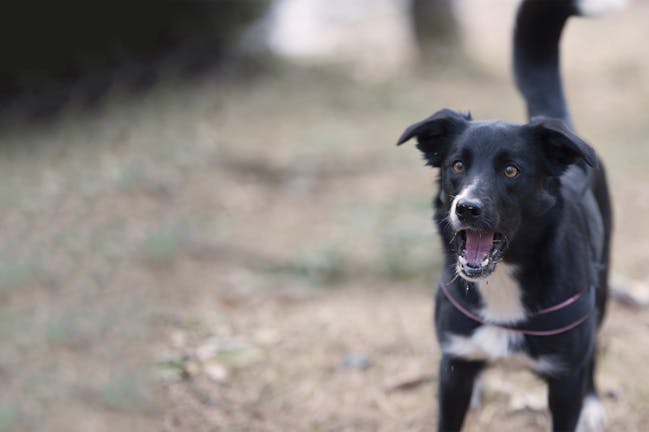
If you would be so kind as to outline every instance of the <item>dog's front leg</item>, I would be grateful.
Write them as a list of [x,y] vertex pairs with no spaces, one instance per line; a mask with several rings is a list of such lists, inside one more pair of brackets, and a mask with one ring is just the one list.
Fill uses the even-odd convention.
[[548,379],[549,390],[548,397],[549,406],[552,416],[553,432],[572,432],[576,430],[583,403],[585,392],[585,371],[583,367],[569,375]]
[[485,366],[483,362],[469,361],[447,355],[443,355],[440,363],[439,384],[439,398],[438,431],[442,432],[455,431],[459,431],[462,427],[463,422],[471,399],[473,387],[477,377]]

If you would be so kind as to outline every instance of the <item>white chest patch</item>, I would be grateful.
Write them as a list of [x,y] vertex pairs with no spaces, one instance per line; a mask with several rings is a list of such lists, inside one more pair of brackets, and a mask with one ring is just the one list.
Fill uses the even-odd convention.
[[485,361],[489,363],[497,363],[516,368],[525,368],[534,370],[541,373],[551,373],[557,370],[558,364],[548,357],[543,357],[536,359],[530,357],[522,350],[524,342],[522,334],[513,331],[491,326],[483,326],[476,329],[470,337],[447,334],[447,341],[441,346],[444,353],[470,360]]
[[484,302],[484,306],[479,312],[483,319],[493,322],[503,324],[510,324],[518,322],[526,318],[526,312],[521,300],[521,289],[518,282],[513,276],[516,267],[501,262],[496,267],[493,273],[485,279],[475,282],[482,297]]
[[481,360],[493,362],[504,360],[513,354],[512,348],[521,344],[522,338],[521,334],[496,327],[490,326],[483,326],[476,329],[470,337],[451,335],[443,348],[444,352],[460,357],[471,360]]
[[[447,333],[447,339],[441,348],[445,353],[466,359],[484,361],[491,363],[500,363],[508,366],[528,368],[543,373],[552,373],[560,366],[549,357],[533,359],[524,353],[524,336],[518,332],[489,325],[483,325],[475,330],[470,336],[461,336]],[[510,324],[518,322],[526,318],[527,314],[521,300],[521,289],[519,283],[513,276],[516,267],[500,262],[495,270],[488,278],[474,281],[477,286],[484,303],[482,309],[478,312],[484,320],[502,324]]]

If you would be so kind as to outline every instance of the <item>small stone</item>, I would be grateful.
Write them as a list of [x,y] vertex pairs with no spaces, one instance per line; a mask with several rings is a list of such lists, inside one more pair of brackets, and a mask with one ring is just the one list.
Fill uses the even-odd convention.
[[212,358],[216,357],[219,352],[221,348],[221,342],[216,338],[210,338],[202,343],[196,350],[195,353],[197,359],[204,362]]
[[354,353],[350,353],[345,356],[343,363],[343,367],[350,369],[354,369],[365,370],[371,367],[372,363],[370,359],[366,356],[362,354]]
[[526,411],[539,412],[544,410],[547,408],[546,395],[542,392],[528,393],[512,396],[509,402],[509,408],[510,412],[519,412]]
[[171,334],[171,341],[174,348],[180,349],[185,347],[186,343],[186,335],[184,331],[180,330],[174,330]]
[[203,371],[208,378],[218,383],[222,383],[226,381],[229,377],[229,373],[227,369],[223,365],[215,361],[211,361],[203,365]]

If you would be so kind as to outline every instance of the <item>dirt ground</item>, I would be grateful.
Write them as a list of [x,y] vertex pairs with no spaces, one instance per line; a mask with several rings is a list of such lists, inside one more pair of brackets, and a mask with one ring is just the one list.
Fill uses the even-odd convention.
[[[117,95],[95,116],[68,114],[54,125],[4,132],[0,152],[0,373],[0,431],[407,431],[432,430],[436,418],[435,391],[438,356],[431,323],[432,298],[440,260],[430,209],[434,171],[425,167],[413,146],[393,146],[403,127],[444,106],[471,110],[475,118],[524,119],[522,105],[510,81],[508,58],[511,2],[474,2],[478,12],[465,16],[465,55],[404,74],[386,83],[367,85],[335,72],[278,64],[262,77],[215,79],[189,85],[162,86],[128,103]],[[649,59],[641,49],[649,37],[649,5],[636,2],[624,12],[597,20],[570,22],[564,48],[566,86],[577,128],[603,156],[609,171],[616,216],[613,274],[640,298],[648,293],[649,167]],[[611,431],[643,431],[649,423],[649,342],[649,309],[613,302],[602,332],[599,379]],[[468,431],[541,431],[549,428],[543,385],[524,372],[494,369],[487,374],[482,407],[470,413]]]

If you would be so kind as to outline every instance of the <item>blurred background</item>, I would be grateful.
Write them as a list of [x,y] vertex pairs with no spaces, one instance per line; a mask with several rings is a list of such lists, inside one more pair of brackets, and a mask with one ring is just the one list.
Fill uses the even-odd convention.
[[[430,210],[435,171],[425,167],[414,146],[394,147],[402,128],[444,107],[471,111],[475,118],[524,122],[524,106],[513,86],[510,71],[510,36],[516,4],[514,0],[219,0],[199,2],[180,1],[15,3],[3,6],[0,23],[0,382],[0,431],[288,431],[429,431],[434,423],[437,352],[431,323],[432,298],[441,258]],[[608,167],[616,217],[613,260],[614,300],[602,334],[599,380],[612,431],[641,431],[649,424],[646,359],[649,355],[649,229],[644,212],[649,211],[649,58],[643,43],[649,39],[649,4],[637,0],[621,11],[598,19],[571,19],[563,40],[563,65],[567,94],[578,131],[599,151]],[[470,413],[468,431],[548,430],[544,386],[526,373],[497,370],[488,373],[482,410]]]

